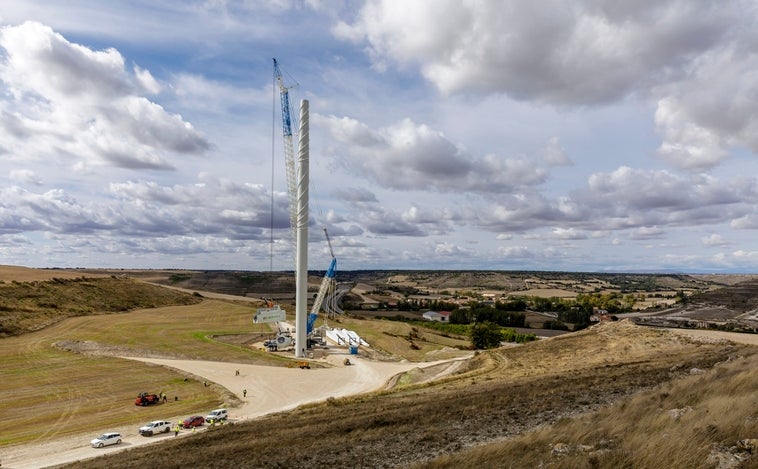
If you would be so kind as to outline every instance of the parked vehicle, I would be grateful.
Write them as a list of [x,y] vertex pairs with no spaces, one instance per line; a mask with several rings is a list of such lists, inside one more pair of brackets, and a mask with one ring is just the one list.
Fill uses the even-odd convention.
[[189,428],[201,426],[204,424],[205,420],[202,416],[197,415],[189,417],[182,422],[182,426],[185,428]]
[[158,420],[159,421],[153,421],[139,428],[139,433],[143,436],[151,436],[157,433],[168,433],[171,429],[171,422]]
[[291,368],[298,367],[301,369],[310,369],[310,363],[307,361],[297,361],[295,362],[290,362],[287,366]]
[[120,434],[115,432],[109,432],[101,435],[91,441],[91,446],[95,448],[101,448],[105,446],[120,444],[122,440]]
[[135,405],[141,406],[145,406],[160,403],[160,396],[156,394],[143,392],[139,394],[135,401]]
[[226,409],[214,409],[209,414],[205,416],[205,420],[209,422],[211,421],[216,422],[227,419],[228,414]]

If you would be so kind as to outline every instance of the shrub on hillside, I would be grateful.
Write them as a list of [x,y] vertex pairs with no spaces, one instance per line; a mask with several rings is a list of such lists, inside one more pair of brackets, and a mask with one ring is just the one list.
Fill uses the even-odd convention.
[[503,334],[500,327],[494,323],[486,321],[484,322],[474,324],[471,328],[470,334],[472,345],[477,349],[488,349],[498,347],[503,339]]

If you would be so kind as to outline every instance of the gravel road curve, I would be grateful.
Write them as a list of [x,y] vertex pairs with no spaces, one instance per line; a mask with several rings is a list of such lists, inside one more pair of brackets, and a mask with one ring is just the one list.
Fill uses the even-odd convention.
[[[325,358],[334,367],[304,369],[205,361],[164,359],[137,357],[123,357],[170,367],[219,384],[235,394],[242,404],[229,410],[231,421],[241,421],[295,408],[302,404],[323,401],[330,397],[342,397],[383,389],[392,376],[418,367],[423,368],[438,365],[444,361],[419,363],[373,361],[352,355],[336,353]],[[3,469],[37,469],[72,462],[147,444],[156,444],[168,438],[175,438],[173,433],[146,438],[137,435],[137,428],[131,426],[123,428],[104,428],[86,437],[70,437],[59,439],[39,445],[21,445],[3,448],[0,452],[0,461]],[[118,431],[123,435],[123,441],[120,445],[97,449],[89,447],[89,440],[106,431]],[[187,416],[165,416],[168,421],[176,422]],[[353,364],[349,366],[342,365],[345,357],[349,357]],[[178,437],[189,434],[190,430],[182,430]],[[203,414],[212,409],[198,409],[198,413]],[[242,396],[245,388],[248,395]]]

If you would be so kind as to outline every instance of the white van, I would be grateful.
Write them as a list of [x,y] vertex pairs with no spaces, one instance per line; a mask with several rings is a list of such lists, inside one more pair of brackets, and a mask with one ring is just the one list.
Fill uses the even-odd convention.
[[206,423],[211,421],[216,422],[222,420],[226,420],[228,415],[226,409],[217,409],[209,412],[209,414],[205,417]]

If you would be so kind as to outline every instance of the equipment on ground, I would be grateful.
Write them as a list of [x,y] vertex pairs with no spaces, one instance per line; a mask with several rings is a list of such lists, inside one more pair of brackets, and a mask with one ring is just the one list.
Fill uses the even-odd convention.
[[295,340],[290,331],[279,328],[278,332],[274,338],[264,341],[264,346],[270,352],[287,350],[292,348],[295,344]]
[[306,361],[299,361],[295,362],[292,362],[287,366],[291,368],[298,367],[301,369],[310,369],[310,363]]
[[264,346],[270,351],[280,351],[292,348],[294,345],[294,340],[289,333],[278,333],[276,337],[272,339],[268,340],[264,342]]
[[142,406],[146,406],[160,403],[160,396],[156,394],[143,392],[139,394],[135,401],[135,405]]
[[313,326],[327,294],[331,289],[332,293],[334,289],[334,280],[337,261],[332,246],[326,226],[323,229],[328,245],[331,256],[331,261],[323,279],[309,315],[307,323],[307,335],[310,336],[313,331]]

